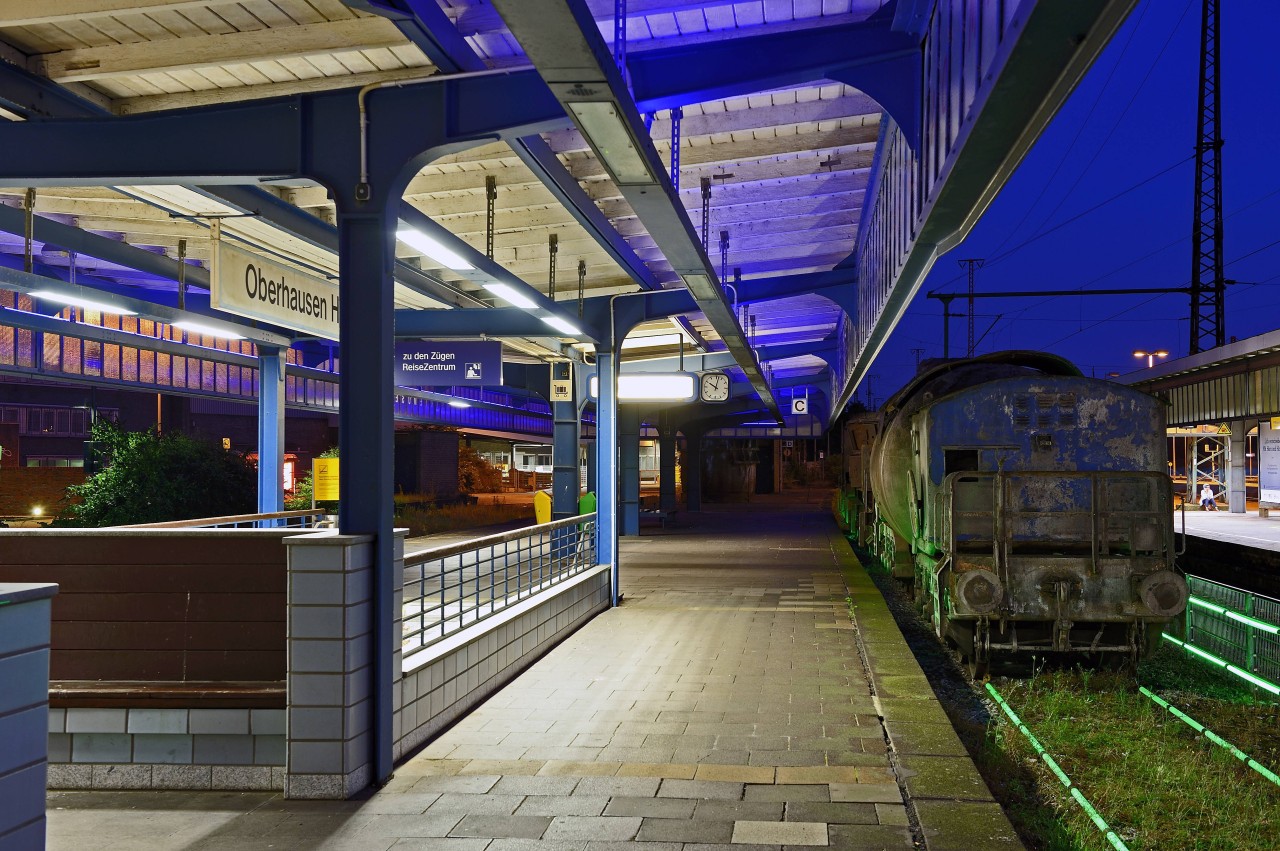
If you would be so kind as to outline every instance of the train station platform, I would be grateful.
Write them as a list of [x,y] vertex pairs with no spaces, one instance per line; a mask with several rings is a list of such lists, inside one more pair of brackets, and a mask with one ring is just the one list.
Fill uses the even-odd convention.
[[1022,846],[969,759],[878,592],[833,523],[824,500],[793,505],[771,502],[682,515],[680,524],[621,542],[623,604],[595,618],[403,765],[386,787],[357,801],[290,801],[272,793],[54,792],[49,795],[49,851],[97,849],[313,849],[495,851],[710,851],[721,849],[839,848],[1011,849]]
[[[1264,518],[1259,516],[1255,508],[1246,513],[1234,514],[1224,510],[1214,511],[1187,511],[1185,515],[1186,531],[1189,536],[1275,552],[1280,552],[1280,511],[1271,512],[1271,516]],[[1182,532],[1182,515],[1178,513],[1175,517],[1175,530]]]

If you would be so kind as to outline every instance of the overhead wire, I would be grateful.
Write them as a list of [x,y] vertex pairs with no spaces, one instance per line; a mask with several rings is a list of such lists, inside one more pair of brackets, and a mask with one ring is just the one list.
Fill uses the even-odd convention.
[[[1015,236],[1032,212],[1037,208],[1066,162],[1093,116],[1104,95],[1109,89],[1111,80],[1118,70],[1135,37],[1150,6],[1149,4],[1144,4],[1128,35],[1106,77],[1098,88],[1097,93],[1085,116],[1078,124],[1075,134],[1065,148],[1055,167],[1047,179],[1036,197],[1028,207],[1023,219],[1014,227],[1009,229],[1004,238],[989,253],[995,255]],[[1042,226],[1048,217],[1040,221]]]
[[[1177,293],[1162,293],[1119,311],[1111,316],[1092,323],[1045,345],[1045,349],[1065,341],[1081,333],[1153,302],[1166,295],[1173,295]],[[1231,265],[1280,244],[1280,237],[1258,248],[1227,261],[1224,266]],[[1190,286],[1191,282],[1187,281],[1179,286]]]
[[[1146,73],[1132,95],[1091,158],[1081,170],[1077,178],[1069,188],[1062,198],[1050,213],[1042,220],[1035,233],[1029,238],[1008,251],[995,257],[987,262],[987,266],[997,263],[1006,258],[1013,253],[1037,241],[1041,238],[1060,229],[1064,226],[1073,222],[1104,205],[1110,203],[1129,191],[1140,187],[1150,180],[1160,176],[1183,162],[1193,160],[1196,156],[1192,155],[1161,172],[1121,193],[1106,200],[1040,233],[1040,230],[1062,207],[1080,183],[1089,172],[1090,168],[1104,149],[1131,109],[1138,96],[1142,91],[1181,25],[1191,7],[1193,0],[1188,1],[1174,26],[1165,40],[1155,58],[1150,64]],[[953,285],[965,277],[961,275],[952,278],[941,285],[935,291]],[[1143,15],[1148,7],[1143,6]]]
[[1066,202],[1088,173],[1093,164],[1107,147],[1107,144],[1123,122],[1156,68],[1185,19],[1194,1],[1188,0],[1180,16],[1159,50],[1154,60],[1150,63],[1144,76],[1106,135],[1098,146],[1093,155],[1081,170],[1078,176],[1058,203],[1042,221],[1041,227],[1051,219]]
[[[1061,229],[1167,174],[1182,165],[1194,160],[1194,155],[1189,155],[1135,183],[1044,231],[1032,236],[1005,252],[986,262],[984,268],[998,263],[1031,244]],[[965,275],[958,275],[933,291],[938,293],[945,287],[964,279]]]
[[[1191,235],[1185,235],[1177,238],[1141,256],[1094,277],[1075,288],[1083,292],[1090,286],[1175,246],[1189,241]],[[1029,321],[1024,314],[1057,299],[1062,296],[1046,296],[1016,310],[1005,319],[1006,326],[1023,321]],[[1227,214],[1225,218],[1230,219],[1280,194],[1279,186]],[[1229,262],[1238,262],[1250,254],[1233,259]],[[1056,319],[1048,321],[1062,321]]]

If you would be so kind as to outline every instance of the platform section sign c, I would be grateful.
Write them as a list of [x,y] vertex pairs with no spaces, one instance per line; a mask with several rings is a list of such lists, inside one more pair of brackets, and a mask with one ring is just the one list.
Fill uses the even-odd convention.
[[339,288],[336,282],[302,272],[295,267],[284,265],[217,240],[211,256],[210,283],[210,304],[215,309],[335,341],[339,339]]
[[1258,440],[1259,499],[1261,503],[1280,504],[1280,430],[1260,424]]
[[502,384],[502,345],[496,341],[427,341],[423,342],[401,342],[396,344],[394,381],[397,385],[411,387],[446,386],[489,386]]

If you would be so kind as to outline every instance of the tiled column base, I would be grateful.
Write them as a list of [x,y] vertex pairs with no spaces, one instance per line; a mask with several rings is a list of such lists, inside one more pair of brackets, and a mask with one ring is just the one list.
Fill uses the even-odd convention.
[[51,584],[0,583],[0,848],[22,851],[44,849],[46,832],[45,799],[47,753],[44,732],[47,725],[51,610],[51,599],[59,588]]
[[[289,585],[287,750],[285,796],[289,798],[345,799],[369,785],[372,780],[371,758],[374,696],[374,542],[372,537],[322,533],[287,538]],[[403,561],[403,532],[398,532],[395,544],[396,563]]]

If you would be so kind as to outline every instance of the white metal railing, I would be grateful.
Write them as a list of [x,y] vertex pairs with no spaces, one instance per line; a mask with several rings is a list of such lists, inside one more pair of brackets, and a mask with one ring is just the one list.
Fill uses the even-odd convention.
[[310,509],[256,514],[236,515],[163,522],[124,525],[113,528],[148,529],[169,529],[188,528],[192,529],[231,528],[315,528],[325,526],[328,521],[328,514],[323,510]]
[[402,649],[405,656],[595,565],[596,514],[592,513],[410,554],[405,557],[405,572]]

